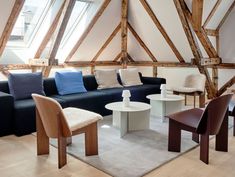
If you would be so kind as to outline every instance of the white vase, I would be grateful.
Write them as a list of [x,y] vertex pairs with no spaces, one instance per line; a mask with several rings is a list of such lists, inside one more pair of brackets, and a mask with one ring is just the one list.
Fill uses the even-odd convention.
[[123,97],[123,104],[126,108],[127,107],[130,105],[130,98],[128,97]]

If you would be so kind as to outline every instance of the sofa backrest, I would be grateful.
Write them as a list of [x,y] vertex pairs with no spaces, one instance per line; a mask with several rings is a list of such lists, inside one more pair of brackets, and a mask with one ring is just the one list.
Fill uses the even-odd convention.
[[1,81],[0,84],[0,91],[2,92],[9,93],[9,90],[8,81]]
[[[45,79],[44,80],[44,90],[46,95],[48,96],[53,95],[57,95],[58,93],[54,78],[47,78]],[[89,91],[96,90],[98,86],[94,75],[87,75],[83,76],[84,85],[88,92]],[[0,91],[2,92],[9,93],[8,81],[1,81],[0,84]],[[119,82],[121,85],[121,82],[119,74],[118,75],[117,77]],[[142,81],[142,75],[143,74],[139,73],[139,74]]]

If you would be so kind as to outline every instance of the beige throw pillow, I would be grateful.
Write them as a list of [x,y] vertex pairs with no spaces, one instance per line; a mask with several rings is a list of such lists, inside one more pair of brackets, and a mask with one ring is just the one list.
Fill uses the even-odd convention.
[[143,84],[140,79],[139,72],[138,74],[138,69],[136,68],[132,68],[128,69],[120,69],[119,72],[120,76],[123,86],[130,86],[139,85],[143,85]]
[[112,69],[107,69],[105,70],[95,70],[95,77],[98,85],[98,89],[112,88],[117,87],[122,87],[119,83],[117,79],[117,75],[116,70]]

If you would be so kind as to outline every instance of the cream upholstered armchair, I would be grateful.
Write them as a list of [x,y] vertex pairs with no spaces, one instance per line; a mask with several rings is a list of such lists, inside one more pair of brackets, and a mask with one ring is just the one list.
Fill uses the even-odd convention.
[[194,107],[195,109],[196,96],[199,96],[200,101],[200,107],[202,107],[203,102],[204,104],[205,94],[204,96],[205,86],[206,79],[205,75],[201,74],[191,74],[186,77],[183,87],[173,88],[173,93],[176,94],[184,94],[185,96],[185,104],[186,106],[187,102],[186,96],[189,95],[194,97]]
[[36,94],[31,94],[36,104],[36,114],[37,136],[37,154],[40,155],[49,154],[49,138],[54,138],[58,139],[58,167],[60,168],[64,166],[67,162],[66,148],[68,139],[71,140],[71,137],[78,134],[85,133],[85,154],[89,156],[90,155],[97,155],[98,153],[97,120],[102,119],[102,116],[93,112],[88,111],[81,109],[69,107],[64,109],[62,109],[59,103],[54,99],[43,96]]

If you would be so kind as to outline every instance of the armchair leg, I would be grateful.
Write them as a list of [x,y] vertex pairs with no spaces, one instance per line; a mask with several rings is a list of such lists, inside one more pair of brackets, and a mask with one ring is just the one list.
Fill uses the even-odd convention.
[[43,124],[40,117],[38,110],[36,108],[36,121],[37,137],[37,155],[42,155],[49,154],[49,137],[47,135],[43,126]]
[[223,121],[220,129],[218,134],[216,136],[216,148],[214,148],[218,151],[222,151],[227,152],[228,150],[228,116],[229,118],[228,114],[228,110],[227,110]]
[[206,133],[201,135],[200,146],[200,160],[207,164],[209,163],[209,135],[210,134]]
[[67,138],[65,137],[58,137],[58,163],[59,161],[58,166],[59,169],[63,167],[63,166],[67,164],[67,157],[66,152]]
[[199,143],[199,134],[195,133],[192,133],[192,140],[197,143]]
[[97,127],[97,122],[96,122],[94,123],[93,123],[86,128],[85,137],[85,152],[86,156],[94,155],[98,155],[98,144]]
[[67,146],[72,144],[72,137],[67,137]]
[[205,107],[205,93],[203,93],[199,95],[199,107],[201,108]]
[[168,137],[169,135],[168,142],[168,151],[179,152],[180,152],[181,148],[181,130],[175,122],[170,119],[169,120],[169,133]]
[[185,95],[185,107],[187,104],[187,95]]

